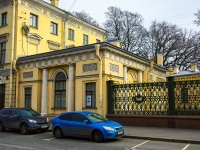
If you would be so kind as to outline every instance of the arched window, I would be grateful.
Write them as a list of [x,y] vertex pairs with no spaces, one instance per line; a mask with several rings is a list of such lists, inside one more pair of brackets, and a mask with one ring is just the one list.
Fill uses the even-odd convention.
[[64,73],[61,72],[57,74],[55,80],[55,89],[54,87],[55,91],[54,106],[56,108],[65,108],[66,106],[66,77]]

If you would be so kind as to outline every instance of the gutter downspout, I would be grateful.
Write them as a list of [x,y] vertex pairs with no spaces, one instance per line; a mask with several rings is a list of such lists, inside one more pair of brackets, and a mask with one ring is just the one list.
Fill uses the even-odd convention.
[[96,55],[99,61],[98,65],[99,63],[98,67],[99,65],[98,69],[99,67],[99,114],[102,114],[102,60],[99,54],[100,46],[101,45],[97,44],[95,45]]
[[13,78],[12,80],[13,76],[13,69],[12,71],[13,67],[13,63],[14,49],[14,45],[15,41],[14,43],[15,38],[14,40],[15,30],[15,0],[13,0],[13,11],[12,26],[12,35],[11,50],[11,56],[10,71],[10,84],[9,99],[9,107],[13,107],[11,105],[12,100],[11,102],[12,96],[12,88],[13,84],[12,86]]
[[66,46],[66,23],[68,19],[68,13],[64,21],[64,42],[63,47],[65,50]]
[[18,75],[18,71],[16,65],[16,60],[14,60],[13,67],[16,72],[16,99],[15,106],[17,109],[18,105],[18,84],[19,86],[18,79],[19,81]]

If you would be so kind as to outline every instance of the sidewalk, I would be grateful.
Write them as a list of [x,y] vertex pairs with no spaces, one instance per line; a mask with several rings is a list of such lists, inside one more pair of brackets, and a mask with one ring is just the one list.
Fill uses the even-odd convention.
[[180,142],[189,143],[200,144],[200,130],[186,129],[168,128],[147,127],[128,126],[125,126],[125,133],[124,138],[145,139],[148,140],[171,141],[169,142]]

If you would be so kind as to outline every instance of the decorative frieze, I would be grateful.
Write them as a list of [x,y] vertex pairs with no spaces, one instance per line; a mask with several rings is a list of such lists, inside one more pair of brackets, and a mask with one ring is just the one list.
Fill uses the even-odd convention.
[[114,72],[119,73],[119,66],[114,64],[110,64],[110,71]]
[[0,76],[9,76],[10,74],[10,70],[0,70]]
[[88,72],[97,71],[97,63],[94,63],[90,64],[86,64],[82,65],[83,71],[84,72]]
[[31,72],[24,72],[23,74],[23,78],[33,78],[33,71],[29,71]]
[[10,1],[5,2],[7,1],[2,1],[0,4],[0,10],[6,9],[7,8],[13,5],[13,2],[12,1],[8,2]]

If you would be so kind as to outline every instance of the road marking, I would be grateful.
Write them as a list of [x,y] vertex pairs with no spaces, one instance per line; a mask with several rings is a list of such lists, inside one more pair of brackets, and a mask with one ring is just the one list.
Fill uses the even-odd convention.
[[38,149],[34,148],[28,147],[16,145],[4,144],[0,144],[2,146],[15,148],[19,149],[32,150],[42,150],[40,149],[36,148]]
[[149,139],[148,141],[146,141],[133,147],[129,149],[132,150],[133,150],[133,149],[138,147],[150,141]]
[[53,140],[56,138],[51,138],[49,139],[42,139],[48,141]]
[[189,144],[185,146],[182,150],[185,150],[191,145]]

